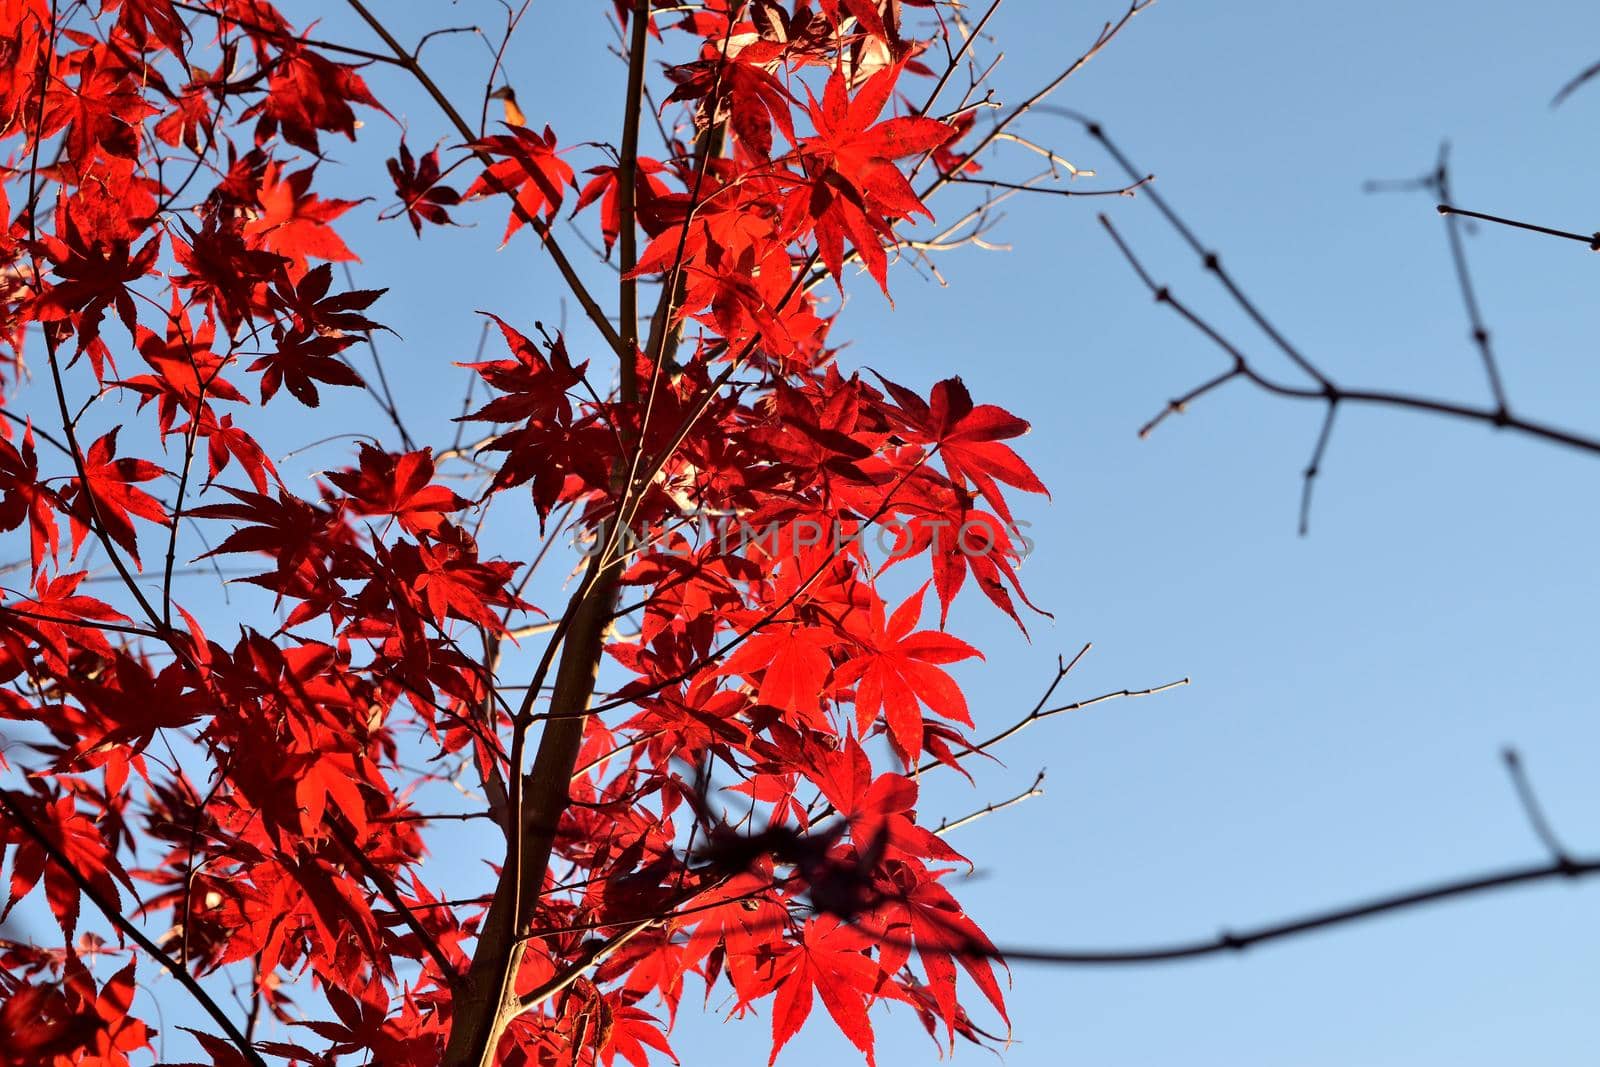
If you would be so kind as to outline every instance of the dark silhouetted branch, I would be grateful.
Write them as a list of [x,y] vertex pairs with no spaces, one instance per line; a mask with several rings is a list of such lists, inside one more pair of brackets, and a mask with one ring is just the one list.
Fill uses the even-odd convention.
[[1553,859],[1559,862],[1569,862],[1569,855],[1557,836],[1539,801],[1517,750],[1513,748],[1506,748],[1502,755],[1519,801],[1535,834],[1550,852]]
[[1596,62],[1568,81],[1554,96],[1551,103],[1552,108],[1560,105],[1567,97],[1600,74],[1600,62]]
[[1302,537],[1308,535],[1311,506],[1313,501],[1315,481],[1319,474],[1332,433],[1338,408],[1338,400],[1330,400],[1327,405],[1324,420],[1309,462],[1304,472],[1299,525],[1299,532]]
[[1062,188],[1047,188],[993,179],[982,179],[953,176],[948,180],[953,183],[971,185],[1064,197],[1105,197],[1112,196],[1133,197],[1140,188],[1155,180],[1154,174],[1149,174],[1116,188],[1085,190]]
[[[1442,210],[1454,270],[1469,322],[1471,338],[1479,353],[1493,398],[1501,411],[1509,411],[1509,405],[1466,257],[1460,212]],[[1434,169],[1429,173],[1413,179],[1394,181],[1368,181],[1362,186],[1366,192],[1428,191],[1445,204],[1452,202],[1449,165],[1450,142],[1444,142],[1440,147]]]
[[[1469,320],[1473,342],[1478,348],[1495,402],[1502,413],[1509,413],[1509,406],[1504,387],[1494,355],[1489,333],[1484,322],[1466,258],[1459,214],[1445,211],[1446,228],[1456,275]],[[1440,192],[1444,199],[1449,200],[1449,179],[1446,156],[1448,150],[1448,146],[1442,148],[1437,176]]]
[[1138,948],[1091,950],[1055,950],[1003,946],[992,950],[968,946],[964,955],[990,957],[1008,961],[1066,965],[1127,965],[1176,961],[1240,951],[1256,945],[1283,940],[1384,915],[1509,888],[1563,879],[1578,879],[1600,874],[1600,857],[1566,858],[1438,883],[1276,923],[1237,931],[1224,931],[1213,937]]
[[1591,250],[1600,251],[1600,232],[1585,234],[1557,229],[1500,216],[1463,209],[1447,203],[1440,203],[1437,208],[1440,214],[1462,216],[1587,244]]
[[[1322,428],[1306,471],[1301,513],[1304,532],[1313,482],[1319,472],[1333,424],[1333,410],[1344,403],[1391,408],[1445,416],[1489,425],[1593,454],[1600,454],[1600,438],[1560,428],[1513,414],[1507,408],[1499,374],[1464,263],[1458,259],[1458,270],[1475,340],[1479,345],[1497,402],[1486,407],[1387,390],[1341,387],[1272,325],[1221,264],[1219,255],[1205,246],[1160,193],[1147,188],[1147,198],[1246,315],[1265,333],[1281,354],[1313,380],[1311,385],[1300,385],[1283,381],[1261,370],[1241,349],[1152,276],[1106,215],[1099,218],[1126,261],[1157,302],[1168,306],[1227,355],[1233,366],[1167,403],[1166,408],[1140,429],[1146,435],[1168,417],[1237,378],[1243,380],[1272,395],[1321,403],[1326,410]],[[1053,108],[1049,111],[1080,122],[1132,179],[1144,173],[1112,142],[1099,124],[1066,109]],[[1592,238],[1451,208],[1441,208],[1461,215],[1519,226],[1588,242]],[[1459,235],[1452,235],[1453,249],[1459,248]]]

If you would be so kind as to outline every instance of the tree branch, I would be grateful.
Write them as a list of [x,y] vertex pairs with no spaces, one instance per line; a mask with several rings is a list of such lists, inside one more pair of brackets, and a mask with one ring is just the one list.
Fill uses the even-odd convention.
[[638,344],[638,282],[632,275],[637,263],[636,195],[640,115],[642,107],[644,70],[649,40],[650,0],[634,0],[623,131],[618,172],[618,188],[621,212],[619,242],[621,274],[619,298],[623,351],[620,355],[620,386],[623,402],[632,404],[638,400],[637,359],[635,354]]
[[[1086,699],[1052,707],[1046,706],[1060,684],[1093,646],[1087,643],[1070,662],[1058,662],[1058,670],[1055,678],[1032,710],[1024,717],[1005,729],[970,749],[953,754],[957,760],[987,751],[1014,736],[1039,721],[1057,715],[1085,709],[1114,700],[1158,695],[1191,684],[1187,678],[1140,690],[1122,689]],[[945,764],[934,759],[918,767],[915,772],[918,776]]]
[[[1126,261],[1157,302],[1168,306],[1227,355],[1232,366],[1172,402],[1140,430],[1146,435],[1170,414],[1181,412],[1188,404],[1239,378],[1274,396],[1319,402],[1327,411],[1307,473],[1302,497],[1302,531],[1305,524],[1312,482],[1319,470],[1333,424],[1334,409],[1343,404],[1357,404],[1441,415],[1481,423],[1600,456],[1600,439],[1512,414],[1506,407],[1498,373],[1469,284],[1465,290],[1475,340],[1480,344],[1497,403],[1484,407],[1393,391],[1341,387],[1286,339],[1262,314],[1222,265],[1217,253],[1206,248],[1161,194],[1151,187],[1146,194],[1166,221],[1199,258],[1237,306],[1267,335],[1277,349],[1314,381],[1309,387],[1285,383],[1261,371],[1242,350],[1152,276],[1106,215],[1099,219]],[[1051,109],[1082,124],[1132,179],[1142,173],[1114,144],[1099,124],[1066,109]],[[1516,225],[1576,240],[1591,241],[1588,237],[1446,207],[1440,210]]]
[[1235,932],[1226,930],[1214,937],[1147,947],[1088,950],[1060,950],[1002,947],[990,950],[969,945],[963,954],[1011,961],[1066,965],[1125,965],[1178,961],[1243,950],[1250,947],[1462,897],[1478,895],[1502,889],[1560,879],[1578,879],[1600,874],[1600,857],[1566,858],[1437,883],[1279,922]]
[[942,836],[1002,810],[1019,804],[1044,793],[1043,784],[1046,771],[1040,770],[1031,786],[1017,795],[1003,801],[991,803],[965,816],[952,820],[941,820],[940,825],[931,832],[937,836]]
[[1468,217],[1509,227],[1521,229],[1587,244],[1592,251],[1600,251],[1600,232],[1585,234],[1551,228],[1510,218],[1463,209],[1447,203],[1442,203],[1436,208],[1441,215]]

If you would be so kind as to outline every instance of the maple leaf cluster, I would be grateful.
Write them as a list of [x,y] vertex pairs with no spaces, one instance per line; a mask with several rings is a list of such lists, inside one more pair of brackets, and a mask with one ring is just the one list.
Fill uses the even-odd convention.
[[[664,143],[630,159],[604,130],[564,136],[516,111],[497,129],[473,129],[448,108],[426,153],[409,148],[378,95],[420,70],[415,54],[323,43],[268,0],[112,0],[90,6],[0,0],[0,137],[5,155],[0,224],[0,532],[16,533],[18,571],[0,594],[0,720],[18,741],[0,750],[0,846],[11,870],[4,910],[42,906],[61,931],[52,944],[0,943],[0,1063],[117,1066],[149,1053],[157,1025],[134,981],[189,998],[190,1043],[216,1064],[661,1063],[688,980],[732,990],[733,1013],[769,1012],[774,1059],[820,1002],[871,1063],[874,1009],[899,1005],[941,1042],[988,1039],[960,998],[975,989],[1005,1023],[994,948],[943,883],[967,861],[918,818],[920,771],[962,767],[974,720],[952,667],[982,653],[944,627],[967,582],[1020,626],[1027,603],[1014,494],[1046,491],[1011,445],[1029,426],[949,377],[922,391],[842,367],[830,298],[862,269],[880,291],[940,176],[977,167],[959,147],[972,116],[934,117],[915,0],[614,5],[627,33],[644,11],[664,64]],[[570,213],[619,264],[605,284],[650,294],[648,324],[550,334],[519,311],[490,315],[492,348],[454,370],[476,390],[451,447],[420,446],[351,352],[383,328],[383,290],[339,286],[332,265],[358,261],[340,228],[361,202],[326,194],[327,159],[359,136],[394,158],[366,176],[375,214],[416,231],[488,217],[512,254],[560,256],[552,223]],[[508,848],[487,856],[478,895],[453,899],[429,859],[431,786],[470,780]],[[367,390],[391,417],[310,482],[286,482],[278,434],[304,410]],[[508,559],[490,547],[542,535],[585,545],[589,568],[567,609],[532,603],[536,549]],[[260,592],[229,605],[183,572],[191,565]],[[550,643],[528,686],[514,647],[536,634]],[[703,527],[706,515],[767,535],[731,541]],[[574,742],[551,779],[545,762],[565,721]],[[476,308],[438,308],[473,331]],[[521,757],[545,723],[533,772]]]

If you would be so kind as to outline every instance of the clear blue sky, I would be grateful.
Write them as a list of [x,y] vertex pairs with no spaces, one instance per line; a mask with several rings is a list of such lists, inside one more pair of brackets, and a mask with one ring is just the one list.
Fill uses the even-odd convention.
[[[1056,617],[1034,623],[1031,645],[981,599],[964,604],[954,626],[991,654],[964,676],[983,733],[1021,716],[1048,680],[1056,655],[1097,643],[1064,696],[1193,677],[1188,690],[1044,723],[1015,741],[976,791],[929,782],[925,810],[936,820],[1015,793],[1048,767],[1047,795],[965,830],[956,842],[979,866],[960,894],[997,942],[1107,947],[1212,933],[1437,878],[1540,857],[1497,758],[1502,744],[1520,746],[1556,823],[1576,849],[1593,842],[1600,729],[1593,689],[1598,461],[1479,429],[1415,416],[1347,410],[1329,455],[1309,539],[1296,536],[1299,477],[1318,428],[1318,411],[1230,388],[1141,443],[1134,432],[1167,399],[1223,366],[1202,339],[1152,304],[1094,221],[1107,208],[1158,275],[1270,359],[1144,200],[1068,201],[1017,199],[994,237],[1013,252],[963,252],[940,260],[949,290],[900,274],[895,314],[860,284],[837,334],[854,340],[845,358],[920,387],[959,371],[976,395],[1033,420],[1024,451],[1055,497],[1024,509],[1039,549],[1023,571],[1028,591]],[[1517,6],[1478,0],[1201,3],[1163,0],[1057,98],[1101,119],[1228,262],[1258,301],[1342,383],[1405,387],[1478,402],[1486,394],[1427,195],[1363,196],[1363,179],[1421,174],[1451,137],[1461,202],[1576,230],[1593,228],[1600,84],[1552,112],[1554,89],[1600,55],[1600,7],[1576,0]],[[1204,962],[1121,970],[1017,967],[1010,1002],[1016,1040],[1005,1062],[1034,1065],[1493,1065],[1576,1061],[1593,1054],[1600,975],[1600,885],[1521,890]],[[479,226],[415,242],[402,222],[373,228],[374,204],[348,215],[358,285],[395,287],[374,311],[404,336],[383,348],[398,392],[427,440],[447,440],[460,376],[447,362],[472,358],[478,306],[523,323],[560,321],[559,287],[525,236],[493,254],[502,208],[462,212]],[[1575,245],[1494,229],[1469,243],[1514,406],[1558,423],[1600,428],[1598,260]],[[526,111],[570,142],[614,136],[621,85],[596,1],[536,3],[509,66]],[[1017,102],[1086,44],[1117,4],[1011,0],[993,25],[1007,58],[995,81],[1000,99]],[[690,994],[673,1041],[684,1064],[764,1064],[769,1020],[707,1021]],[[426,55],[458,100],[481,91],[484,48],[467,37],[438,40]],[[931,1063],[936,1052],[908,1012],[878,1017],[880,1065]],[[369,146],[328,145],[357,195],[395,143],[386,119],[368,114]],[[378,421],[363,398],[348,398],[285,430],[284,446]],[[1026,128],[1084,167],[1115,168],[1065,121],[1039,115]],[[816,1007],[815,1024],[779,1062],[855,1062]],[[448,132],[424,98],[399,91],[394,109],[419,149]],[[434,839],[444,866],[466,871],[492,844],[452,828]],[[493,4],[419,5],[415,25],[495,20]],[[366,40],[342,15],[329,15],[326,36]],[[1020,151],[990,171],[1009,178],[1032,172]],[[336,465],[340,444],[300,461]],[[990,1063],[989,1054],[962,1047],[957,1063]]]

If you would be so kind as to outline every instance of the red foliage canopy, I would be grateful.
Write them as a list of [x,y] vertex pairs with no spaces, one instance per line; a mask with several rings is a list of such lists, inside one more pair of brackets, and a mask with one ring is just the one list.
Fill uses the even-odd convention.
[[[981,654],[942,625],[970,570],[982,595],[1018,621],[1020,545],[1008,495],[1045,489],[1009,444],[1029,427],[950,378],[923,390],[864,377],[838,363],[827,298],[861,266],[887,292],[891,263],[916,251],[901,234],[968,160],[971,105],[945,111],[912,21],[949,32],[919,0],[711,0],[696,6],[618,0],[632,87],[623,131],[555,132],[513,107],[503,129],[475,129],[364,4],[349,5],[371,33],[353,44],[324,43],[265,0],[0,0],[0,123],[6,175],[0,247],[0,333],[7,343],[0,427],[0,530],[16,532],[18,570],[0,602],[0,714],[18,741],[0,754],[0,845],[10,857],[7,912],[37,892],[61,928],[54,944],[0,943],[0,1063],[114,1065],[139,1057],[154,1035],[134,993],[168,971],[206,1013],[192,1039],[215,1064],[634,1064],[670,1058],[667,1029],[691,974],[771,1013],[774,1058],[817,1001],[871,1063],[875,1006],[903,1004],[940,1040],[986,1037],[960,1004],[959,972],[1005,1017],[990,944],[942,884],[964,858],[917,819],[919,760],[957,765],[972,718],[949,665]],[[325,194],[323,154],[356,137],[381,140],[390,165],[367,175],[378,216],[425,232],[486,211],[517,255],[550,255],[590,320],[582,339],[548,335],[525,314],[501,308],[492,349],[459,373],[478,379],[477,445],[435,450],[412,443],[386,391],[352,366],[352,349],[382,327],[383,292],[340,287],[330,264],[356,258],[340,229],[359,202]],[[268,432],[347,389],[384,401],[401,440],[368,443],[309,487],[281,480]],[[443,900],[424,845],[423,787],[461,774],[507,841],[480,896]],[[479,548],[487,530],[531,525],[586,545],[571,601],[547,615],[524,599],[533,565]],[[550,228],[571,208],[619,263],[612,317]],[[440,103],[431,151],[409,149],[379,98],[408,81]],[[200,556],[249,567],[238,580],[271,593],[230,610],[176,566]],[[673,121],[653,159],[638,150],[659,46]],[[509,645],[536,635],[546,643],[535,667]],[[609,697],[593,692],[600,664],[619,680]],[[939,605],[939,629],[922,618],[928,583]],[[438,307],[470,331],[475,309]]]

